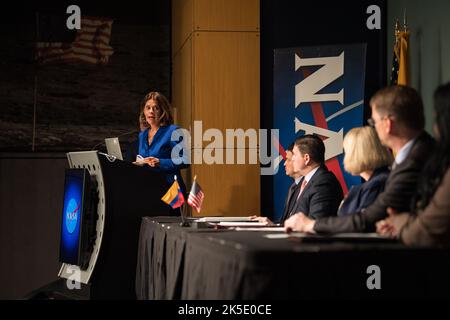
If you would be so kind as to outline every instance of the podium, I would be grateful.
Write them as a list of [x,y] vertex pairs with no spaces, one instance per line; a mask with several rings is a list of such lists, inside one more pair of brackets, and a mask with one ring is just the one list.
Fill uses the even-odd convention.
[[[166,193],[169,187],[165,173],[155,172],[148,166],[140,167],[128,162],[119,160],[114,157],[95,151],[71,152],[67,154],[70,168],[86,168],[97,183],[98,198],[96,230],[96,236],[88,266],[86,270],[78,270],[78,276],[74,272],[78,267],[63,263],[59,273],[59,280],[36,291],[31,295],[41,299],[44,295],[78,299],[135,299],[135,278],[137,259],[139,232],[142,217],[149,216],[173,215],[173,209],[162,201],[161,197]],[[81,288],[77,289],[68,289],[65,283],[71,280],[77,281]]]

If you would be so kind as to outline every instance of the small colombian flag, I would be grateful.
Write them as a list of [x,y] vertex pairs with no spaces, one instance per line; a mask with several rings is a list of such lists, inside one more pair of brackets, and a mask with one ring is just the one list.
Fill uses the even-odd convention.
[[175,176],[175,180],[172,185],[166,193],[161,199],[163,201],[169,205],[174,209],[179,207],[183,204],[185,200],[183,194]]

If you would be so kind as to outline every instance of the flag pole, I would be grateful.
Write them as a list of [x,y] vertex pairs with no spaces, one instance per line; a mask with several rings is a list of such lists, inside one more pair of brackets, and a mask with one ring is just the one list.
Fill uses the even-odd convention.
[[182,205],[182,226],[190,226],[190,224],[186,219],[187,215],[187,211],[188,209],[185,202]]
[[400,20],[396,19],[395,26],[394,34],[396,42],[397,44],[398,39],[398,35],[400,31],[399,28],[399,21]]
[[[189,223],[185,220],[186,214],[186,204],[185,206],[186,199],[181,205],[181,221],[180,226],[183,227],[189,226]],[[174,179],[177,183],[177,175],[174,175]],[[179,188],[180,188],[179,184],[178,187]]]
[[408,31],[407,20],[406,12],[406,8],[404,8],[404,19],[403,23],[404,21],[403,28],[404,30],[402,31],[406,32]]
[[[193,209],[191,207],[190,209],[190,213],[191,211],[190,216],[191,218],[193,216],[192,211],[193,213]],[[194,180],[193,185],[196,181],[197,177],[196,173],[194,176]]]
[[[438,78],[439,84],[443,84],[443,78],[442,69],[443,71],[442,62],[442,44],[441,29],[439,26],[438,31],[438,66],[439,64],[438,73]],[[418,68],[419,74],[420,76],[420,72],[421,68]]]

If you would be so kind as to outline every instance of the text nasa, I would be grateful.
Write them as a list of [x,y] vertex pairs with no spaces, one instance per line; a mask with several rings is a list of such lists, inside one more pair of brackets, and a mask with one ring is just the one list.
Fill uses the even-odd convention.
[[[344,103],[344,88],[337,93],[318,94],[318,92],[337,79],[344,74],[344,51],[338,57],[301,58],[295,54],[295,71],[299,70],[301,67],[322,65],[322,67],[299,83],[295,85],[295,108],[299,107],[302,103],[309,102],[317,102],[338,101],[342,106]],[[303,123],[296,117],[294,118],[295,126],[295,132],[297,134],[301,130],[305,131],[305,134],[317,134],[328,138],[324,140],[325,148],[325,160],[333,158],[343,153],[343,128],[338,132]],[[327,121],[357,106],[363,101],[343,109],[327,119]]]

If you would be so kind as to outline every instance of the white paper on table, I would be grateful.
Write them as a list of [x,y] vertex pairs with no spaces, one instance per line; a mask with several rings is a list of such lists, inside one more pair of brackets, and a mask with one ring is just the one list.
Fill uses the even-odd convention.
[[270,234],[264,235],[265,238],[270,239],[286,239],[290,237],[291,236],[287,233],[278,233],[276,234]]
[[293,232],[289,234],[292,237],[303,238],[334,239],[388,239],[387,237],[380,235],[376,233],[344,233],[325,235],[319,235],[307,233],[295,232]]
[[247,221],[249,222],[219,222],[218,224],[219,226],[228,227],[267,227],[267,223],[265,222],[256,222],[258,221],[253,222]]
[[251,216],[241,217],[236,217],[222,216],[220,217],[202,217],[197,219],[196,221],[201,222],[248,222],[252,221],[250,217]]
[[290,232],[292,233],[278,234],[268,234],[263,236],[269,239],[285,239],[290,237],[299,238],[322,239],[333,239],[337,240],[341,239],[345,239],[349,240],[354,239],[358,240],[359,239],[370,239],[391,240],[385,236],[381,236],[376,233],[345,233],[329,235],[317,235],[308,233],[296,232]]
[[259,227],[255,228],[249,227],[237,227],[236,226],[235,231],[263,231],[280,232],[284,232],[286,228],[282,227]]
[[[301,238],[314,237],[314,235],[308,233],[298,232],[289,232],[291,233],[277,234],[269,234],[265,235],[266,238],[271,239],[285,239],[291,237]],[[283,230],[284,232],[284,227]]]

